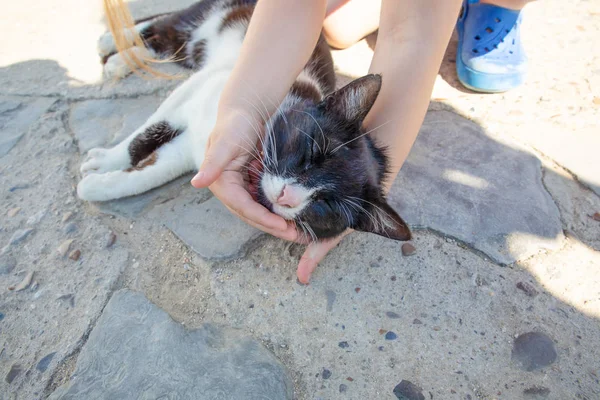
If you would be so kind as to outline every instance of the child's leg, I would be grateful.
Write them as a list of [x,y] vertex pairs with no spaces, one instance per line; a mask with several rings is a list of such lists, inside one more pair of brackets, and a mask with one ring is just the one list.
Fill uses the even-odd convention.
[[381,0],[328,0],[327,15],[323,27],[324,34],[329,44],[333,47],[341,49],[349,47],[366,36],[378,29],[381,6]]

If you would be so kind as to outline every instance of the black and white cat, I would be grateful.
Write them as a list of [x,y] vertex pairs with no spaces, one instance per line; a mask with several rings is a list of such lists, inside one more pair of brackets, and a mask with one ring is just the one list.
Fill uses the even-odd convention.
[[[370,232],[398,240],[409,240],[411,236],[408,226],[386,202],[382,182],[386,174],[386,158],[383,152],[362,129],[362,123],[377,97],[381,86],[381,77],[376,75],[365,76],[336,91],[333,65],[328,46],[321,38],[306,66],[296,80],[276,114],[264,123],[265,135],[258,182],[257,199],[265,207],[286,219],[292,221],[313,240],[335,237],[348,228]],[[137,22],[135,26],[147,46],[131,48],[141,58],[175,56],[183,66],[197,71],[174,91],[144,124],[120,144],[110,149],[91,149],[81,167],[83,178],[76,189],[80,198],[89,201],[105,201],[138,194],[159,186],[199,167],[202,163],[208,138],[216,122],[218,99],[236,61],[256,1],[232,0],[203,0],[182,11],[151,17]],[[112,35],[108,32],[99,39],[99,52],[105,62],[105,73],[112,77],[122,77],[132,72],[122,55],[118,53]]]

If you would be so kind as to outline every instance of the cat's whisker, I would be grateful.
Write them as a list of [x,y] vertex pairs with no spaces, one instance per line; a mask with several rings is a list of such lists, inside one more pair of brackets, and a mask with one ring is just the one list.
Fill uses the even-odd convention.
[[[382,223],[381,222],[377,216],[367,210],[359,204],[356,203],[345,198],[346,199],[341,199],[345,202],[350,205],[358,211],[364,213],[370,219],[374,226],[378,229],[383,227]],[[360,201],[365,201],[362,199],[360,199],[354,198]]]
[[306,222],[299,220],[297,220],[298,224],[299,222],[307,234],[308,235],[309,235],[312,242],[315,243],[318,241],[316,235],[311,227]]
[[[360,199],[360,200],[365,202],[365,203],[369,204],[379,211],[378,212],[375,216],[376,220],[380,222],[379,223],[378,227],[382,232],[386,232],[385,228],[390,226],[390,221],[391,217],[386,211],[382,209],[378,206],[364,199]],[[350,198],[357,199],[357,198],[351,196],[347,196]],[[388,218],[386,220],[384,216]]]
[[[262,135],[259,135],[259,139],[263,148],[264,158],[269,162],[276,166],[278,165],[277,161],[276,156],[275,145],[271,146],[272,148],[272,154],[269,154],[268,147],[269,149],[268,143],[269,139],[274,138],[274,133],[272,132],[272,128],[269,121],[265,119],[266,117],[258,107],[252,102],[247,99],[243,98],[243,100],[253,107],[260,116],[263,122],[265,129],[266,138],[262,139]],[[248,120],[246,116],[243,117]],[[250,121],[247,122],[251,123]]]
[[356,137],[338,146],[331,151],[330,154],[333,154],[342,147],[365,136],[386,125],[392,121],[390,120]]
[[247,149],[246,147],[239,144],[234,144],[238,147],[239,147],[244,150],[252,157],[256,160],[259,161],[261,161],[258,154],[254,154],[251,150]]
[[336,202],[341,209],[343,213],[343,215],[346,219],[346,225],[349,226],[351,225],[351,214],[346,205],[344,205],[344,203],[338,201]]
[[[274,165],[278,165],[276,149],[276,140],[274,132],[272,122],[273,124],[273,116],[269,113],[268,109],[265,104],[252,88],[249,88],[254,92],[255,96],[262,106],[265,112],[265,116],[263,117],[266,130],[267,138],[272,138],[273,146],[271,147],[272,151],[272,160],[274,161]],[[275,107],[275,113],[280,112],[279,107]],[[286,123],[287,125],[287,120],[283,117]]]
[[[324,134],[324,132],[322,128],[314,116],[313,116],[309,113],[305,111],[301,110],[291,109],[294,111],[298,112],[303,113],[311,117],[319,129],[323,139],[323,143],[326,143],[326,138]],[[325,150],[327,153],[327,148]]]

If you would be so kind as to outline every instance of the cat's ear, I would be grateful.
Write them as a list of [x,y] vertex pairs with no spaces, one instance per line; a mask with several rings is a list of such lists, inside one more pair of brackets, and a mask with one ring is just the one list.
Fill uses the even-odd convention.
[[381,88],[382,80],[380,75],[371,74],[355,80],[338,90],[329,95],[324,101],[324,106],[327,111],[336,113],[342,116],[352,123],[361,123],[367,115],[375,101]]
[[369,232],[395,240],[406,241],[410,240],[412,236],[408,225],[384,199],[380,199],[372,202],[366,206],[364,210],[359,216],[356,222],[352,228],[359,231]]

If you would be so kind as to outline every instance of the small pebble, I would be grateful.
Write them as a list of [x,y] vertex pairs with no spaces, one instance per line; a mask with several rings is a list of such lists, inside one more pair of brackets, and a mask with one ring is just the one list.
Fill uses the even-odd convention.
[[596,221],[600,221],[600,212],[597,212],[593,214],[592,218]]
[[404,243],[401,247],[402,252],[403,256],[409,256],[413,255],[416,251],[416,250],[415,246],[410,243]]
[[392,282],[393,281],[397,281],[395,280],[397,279],[395,275],[394,275],[390,278]]
[[531,388],[524,389],[523,393],[527,396],[531,396],[539,398],[538,396],[542,397],[546,397],[550,394],[550,390],[546,387],[534,385],[535,386],[529,387]]
[[7,216],[11,218],[18,214],[21,209],[20,207],[16,207],[11,209],[7,212]]
[[14,186],[13,186],[8,190],[11,192],[13,192],[17,190],[26,189],[30,187],[30,184],[18,184]]
[[435,331],[440,331],[441,329],[441,327],[439,326],[434,326],[433,329]]
[[352,382],[354,379],[351,377],[347,377],[346,380],[350,382]]
[[32,233],[34,229],[28,228],[30,229],[20,229],[15,232],[10,239],[9,242],[10,245],[14,245],[18,244],[24,240]]
[[50,364],[53,358],[56,353],[52,352],[41,359],[38,363],[36,367],[37,370],[41,372],[45,372]]
[[74,294],[66,294],[58,297],[57,300],[66,301],[72,306],[70,307],[74,307],[75,303],[75,298]]
[[186,263],[183,265],[184,270],[190,270],[190,265]]
[[339,342],[338,345],[341,348],[348,348],[349,346],[348,342],[346,341],[341,341],[343,342]]
[[523,291],[526,295],[530,297],[534,297],[538,295],[538,292],[533,285],[527,282],[518,282],[516,285],[517,288]]
[[69,254],[69,259],[76,261],[79,260],[79,259],[81,255],[81,251],[78,249],[77,249],[73,251]]
[[406,380],[402,380],[393,390],[394,395],[399,399],[404,400],[425,400],[425,397],[422,392],[422,389],[411,382]]
[[360,287],[356,287],[355,290],[356,293],[359,293],[361,289]]
[[512,352],[512,360],[518,364],[522,370],[531,371],[548,366],[556,361],[557,355],[553,340],[545,334],[540,332],[529,332],[520,335],[514,340]]
[[109,232],[108,236],[107,237],[106,244],[106,248],[110,248],[115,242],[116,240],[116,236],[113,232]]
[[332,374],[330,370],[326,369],[325,368],[322,372],[322,378],[324,379],[328,379],[330,378]]
[[380,266],[380,264],[374,261],[370,263],[370,267],[375,268],[379,268]]
[[339,392],[341,393],[345,393],[346,392],[348,388],[347,385],[344,384],[340,384],[339,388]]
[[74,214],[75,213],[68,211],[70,212],[67,212],[63,215],[62,220],[63,223],[66,222],[71,219],[71,218]]
[[415,324],[422,324],[422,321],[416,318],[415,318],[412,323]]
[[13,256],[9,255],[0,255],[0,275],[3,275],[11,273],[15,267],[17,263],[15,258]]
[[42,210],[28,218],[27,222],[25,222],[29,225],[36,225],[40,223],[41,221],[45,216],[47,212],[47,210]]
[[5,378],[5,381],[10,384],[23,370],[21,366],[17,364],[13,364],[10,369]]
[[30,271],[20,283],[15,286],[13,286],[9,287],[9,290],[20,291],[21,291],[27,288],[31,284],[34,273],[33,271]]
[[63,257],[67,254],[69,250],[72,243],[73,243],[74,239],[69,239],[65,241],[57,248],[58,253]]
[[395,319],[399,319],[400,317],[400,315],[394,312],[390,311],[386,312],[386,314],[387,318]]
[[379,334],[381,335],[386,333],[388,331],[384,329],[379,329]]
[[0,321],[2,321],[3,320],[5,315],[1,312],[0,313]]
[[385,335],[385,340],[393,340],[397,339],[397,335],[393,332],[392,331],[388,331]]
[[67,234],[77,231],[78,227],[77,226],[74,222],[71,222],[69,223],[63,227],[63,231],[66,235]]

